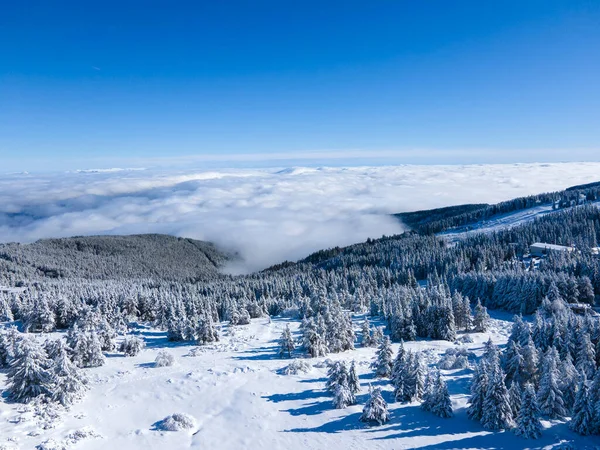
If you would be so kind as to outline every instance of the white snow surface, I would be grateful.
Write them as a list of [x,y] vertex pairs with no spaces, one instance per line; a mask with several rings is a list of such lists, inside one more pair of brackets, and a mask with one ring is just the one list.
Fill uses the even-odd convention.
[[[451,419],[440,419],[421,410],[418,403],[402,404],[391,402],[392,387],[389,381],[374,379],[369,365],[377,349],[367,348],[306,360],[312,367],[309,372],[296,375],[279,375],[279,370],[291,361],[276,357],[276,342],[287,322],[297,337],[298,322],[279,319],[254,319],[250,325],[237,327],[233,334],[224,326],[221,343],[206,346],[174,345],[166,341],[164,333],[150,328],[139,328],[140,335],[146,340],[147,347],[138,356],[127,358],[112,353],[103,367],[85,370],[91,380],[91,388],[83,401],[60,413],[60,418],[54,428],[43,430],[24,405],[0,402],[0,449],[31,449],[43,443],[40,448],[145,450],[152,449],[283,449],[290,450],[334,448],[341,449],[409,449],[494,448],[498,449],[557,448],[560,443],[571,443],[577,448],[591,448],[600,445],[600,437],[580,437],[569,430],[564,422],[543,422],[546,428],[540,440],[526,441],[508,432],[488,433],[477,423],[467,419],[465,410],[471,369],[442,371],[448,382],[455,414]],[[333,409],[331,396],[325,391],[326,358],[356,361],[362,389],[358,396],[359,404],[342,410]],[[383,426],[369,427],[358,420],[367,397],[369,385],[382,387],[391,412],[391,421]],[[506,342],[510,327],[507,314],[496,313],[489,333],[472,333],[474,342],[466,346],[479,355],[488,336],[500,345]],[[406,348],[425,351],[427,363],[434,363],[445,349],[456,345],[450,342],[425,340],[405,343]],[[192,430],[174,431],[158,431],[159,421],[175,413],[187,414],[196,420]],[[166,347],[177,357],[173,367],[155,368],[152,364],[159,350]],[[6,384],[5,375],[0,373],[0,389]]]
[[570,163],[542,164],[525,164],[444,166],[321,167],[317,168],[298,167],[271,169],[170,170],[150,169],[144,170],[92,171],[46,174],[0,174],[0,242],[30,242],[41,238],[99,234],[162,233],[210,241],[240,253],[246,259],[244,267],[230,267],[231,272],[258,270],[286,260],[297,260],[324,248],[347,245],[402,232],[404,227],[389,214],[469,203],[495,203],[517,197],[562,189],[574,185],[600,180],[600,163]]

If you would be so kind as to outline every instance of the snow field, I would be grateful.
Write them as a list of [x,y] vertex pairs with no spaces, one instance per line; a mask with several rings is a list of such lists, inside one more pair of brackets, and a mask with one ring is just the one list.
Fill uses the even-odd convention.
[[[485,431],[480,424],[467,419],[466,410],[471,369],[442,370],[450,391],[455,417],[444,420],[422,411],[419,403],[403,404],[391,402],[393,389],[388,379],[376,379],[369,367],[377,348],[358,348],[352,351],[304,360],[312,366],[308,372],[297,375],[281,375],[277,372],[291,361],[277,357],[277,341],[285,325],[289,324],[295,338],[299,338],[298,321],[262,318],[253,320],[250,325],[235,327],[234,334],[224,325],[219,343],[199,347],[169,343],[163,332],[140,326],[138,335],[144,339],[146,346],[136,357],[125,357],[121,354],[109,354],[105,366],[84,370],[90,379],[91,388],[84,400],[61,413],[55,427],[45,430],[40,428],[30,406],[0,402],[0,449],[32,449],[45,442],[43,449],[71,448],[84,450],[113,448],[120,449],[238,449],[243,448],[298,449],[343,448],[348,449],[473,448],[556,448],[562,442],[570,442],[578,448],[592,448],[600,444],[599,437],[582,437],[570,431],[564,422],[543,422],[546,428],[540,440],[528,442],[508,431],[496,433]],[[355,360],[361,386],[356,405],[340,410],[333,408],[331,395],[325,391],[327,360]],[[383,426],[369,427],[358,420],[368,396],[369,385],[382,388],[384,399],[388,402],[392,420]],[[511,325],[508,314],[492,313],[494,318],[489,333],[472,333],[473,343],[463,344],[478,355],[489,337],[498,345],[505,344]],[[433,364],[445,350],[457,346],[447,341],[420,341],[405,343],[405,348],[424,351],[427,364]],[[159,422],[175,413],[184,413],[196,420],[193,429],[178,431],[160,431]],[[166,350],[176,358],[173,366],[155,367],[153,363],[160,350]],[[0,373],[0,389],[5,387],[6,376]],[[358,334],[361,318],[354,322]],[[393,344],[394,355],[399,344]]]

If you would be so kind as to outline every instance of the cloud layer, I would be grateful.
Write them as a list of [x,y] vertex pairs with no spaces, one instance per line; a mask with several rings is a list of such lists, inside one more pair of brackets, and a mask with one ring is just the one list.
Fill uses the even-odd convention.
[[257,270],[286,259],[296,260],[318,249],[360,242],[367,238],[402,232],[402,225],[390,217],[392,213],[474,202],[497,202],[518,196],[561,189],[576,184],[600,180],[600,163],[567,163],[561,164],[476,165],[468,166],[414,166],[327,168],[302,168],[258,170],[180,171],[135,170],[87,171],[49,175],[5,175],[0,178],[0,241],[29,242],[40,238],[98,234],[164,233],[212,241],[227,248],[239,251],[246,261],[243,270]]

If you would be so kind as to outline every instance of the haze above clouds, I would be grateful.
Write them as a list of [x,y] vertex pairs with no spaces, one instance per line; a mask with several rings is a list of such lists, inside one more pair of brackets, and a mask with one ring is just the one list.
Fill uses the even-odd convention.
[[328,168],[314,168],[163,171],[155,170],[90,170],[49,175],[12,174],[0,176],[0,242],[29,242],[42,238],[100,234],[162,233],[211,241],[239,252],[245,260],[245,265],[230,270],[257,270],[285,260],[297,260],[316,250],[402,232],[403,226],[389,215],[393,213],[446,206],[463,203],[496,202],[524,195],[561,189],[572,185],[600,180],[600,163],[559,163],[553,164],[478,165],[464,166],[407,166]]

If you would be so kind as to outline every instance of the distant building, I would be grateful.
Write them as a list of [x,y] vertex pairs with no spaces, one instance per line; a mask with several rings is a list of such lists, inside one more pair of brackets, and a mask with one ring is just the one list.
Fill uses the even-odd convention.
[[571,252],[575,250],[574,247],[563,246],[559,245],[544,243],[535,243],[530,246],[530,252],[531,256],[536,257],[542,257],[552,252]]

